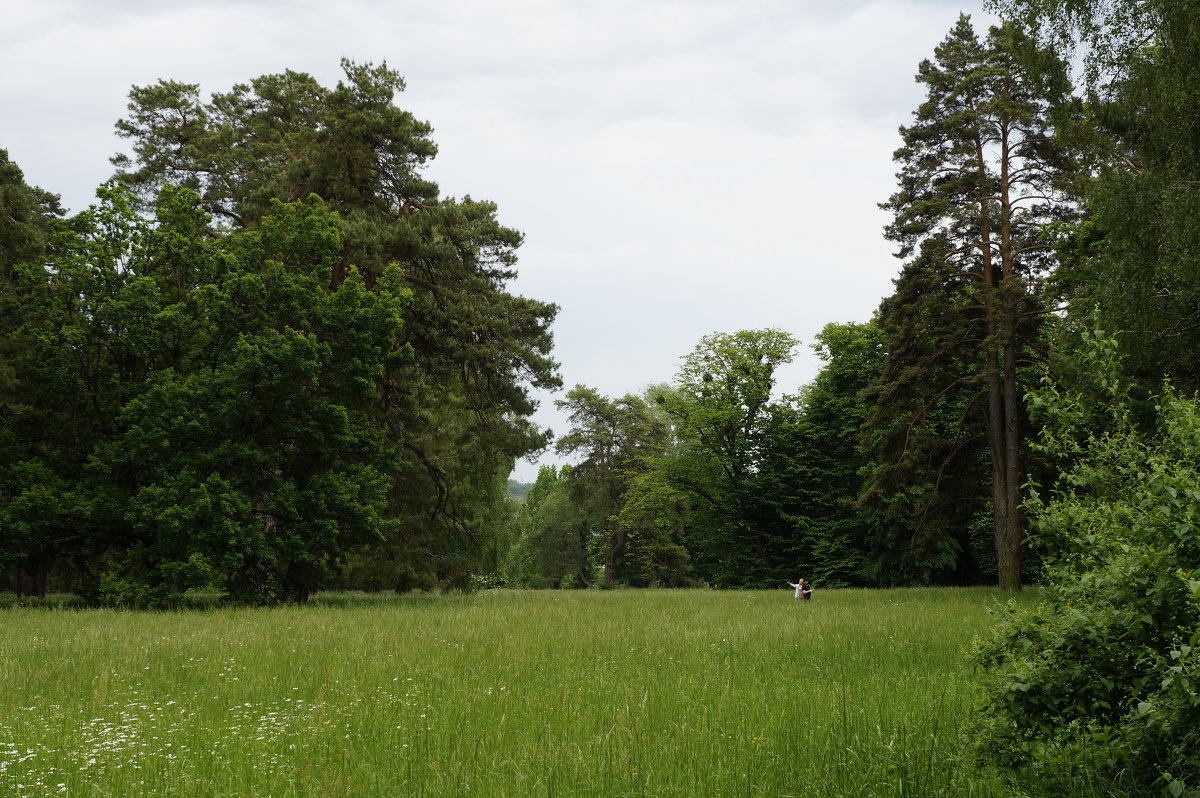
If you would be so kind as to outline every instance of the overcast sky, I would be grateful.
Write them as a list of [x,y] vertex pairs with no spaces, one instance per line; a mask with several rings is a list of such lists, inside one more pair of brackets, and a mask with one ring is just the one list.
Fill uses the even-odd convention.
[[[557,303],[556,352],[567,388],[580,382],[613,397],[673,378],[681,358],[707,333],[776,327],[803,341],[794,363],[780,372],[780,390],[791,394],[814,377],[821,364],[808,347],[825,323],[868,320],[900,267],[881,231],[886,217],[876,206],[893,192],[898,126],[906,123],[923,96],[912,76],[964,11],[981,31],[990,20],[976,0],[505,0],[0,0],[0,145],[23,170],[27,182],[59,194],[70,211],[83,210],[112,170],[108,158],[123,148],[112,127],[125,113],[129,88],[167,79],[200,84],[203,97],[258,76],[290,69],[310,73],[327,86],[337,83],[340,58],[387,64],[406,77],[408,88],[396,103],[432,124],[439,154],[425,172],[448,195],[497,201],[502,222],[525,232],[515,292]],[[566,425],[547,395],[537,419],[561,433]],[[514,476],[532,482],[537,465],[520,462]]]

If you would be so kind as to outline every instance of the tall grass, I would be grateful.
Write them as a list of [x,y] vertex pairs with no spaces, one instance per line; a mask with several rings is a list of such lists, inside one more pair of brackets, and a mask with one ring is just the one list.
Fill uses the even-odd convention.
[[356,796],[688,796],[989,796],[1003,793],[956,762],[957,738],[973,693],[961,652],[972,637],[988,628],[991,590],[820,591],[811,602],[793,601],[790,592],[641,591],[513,592],[373,601],[330,598],[306,607],[150,613],[99,610],[0,608],[0,796]]

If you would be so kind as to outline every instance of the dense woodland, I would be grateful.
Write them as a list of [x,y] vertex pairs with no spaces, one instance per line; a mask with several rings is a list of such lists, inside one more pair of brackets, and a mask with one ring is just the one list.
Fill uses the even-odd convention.
[[[577,385],[555,401],[571,421],[556,441],[530,423],[534,390],[562,387],[552,352],[553,304],[511,294],[521,234],[500,224],[494,204],[442,196],[421,170],[437,151],[428,126],[394,104],[404,82],[390,68],[344,62],[344,79],[330,89],[295,71],[264,76],[204,100],[198,86],[166,81],[134,89],[117,132],[130,143],[93,207],[66,219],[52,194],[25,184],[19,167],[4,157],[0,327],[0,487],[4,581],[21,594],[67,589],[103,601],[155,606],[191,588],[219,588],[240,601],[301,600],[320,587],[405,590],[500,585],[529,587],[652,586],[776,587],[803,574],[824,587],[997,584],[1010,591],[1039,576],[1043,552],[1028,543],[1022,487],[1054,480],[1057,464],[1035,450],[1043,431],[1024,399],[1043,380],[1070,387],[1089,381],[1078,332],[1105,329],[1120,342],[1133,392],[1147,402],[1167,380],[1186,395],[1200,386],[1194,359],[1197,242],[1192,62],[1170,48],[1193,46],[1192,35],[1155,11],[1095,20],[1018,2],[1004,25],[980,33],[964,15],[916,73],[926,98],[899,134],[897,189],[885,202],[899,263],[894,290],[868,322],[828,324],[813,345],[825,364],[813,382],[789,394],[774,376],[801,343],[778,329],[713,332],[683,356],[680,371],[641,393],[611,398]],[[514,460],[553,447],[576,465],[544,468],[522,501],[509,497],[506,480]],[[1072,86],[1064,59],[1071,37],[1092,56],[1082,89]]]
[[[894,291],[867,322],[829,323],[812,344],[825,364],[812,383],[790,393],[774,377],[801,343],[779,329],[724,331],[705,336],[661,384],[617,398],[580,385],[558,395],[570,427],[555,440],[531,423],[535,391],[563,388],[552,352],[553,303],[511,294],[521,234],[501,224],[494,204],[443,196],[421,171],[437,151],[428,126],[394,104],[404,81],[387,67],[344,63],[344,79],[331,88],[287,70],[203,99],[198,86],[168,81],[134,89],[118,130],[130,146],[91,208],[68,217],[0,151],[0,561],[5,587],[30,596],[65,589],[97,602],[166,607],[194,588],[253,603],[301,601],[318,588],[381,590],[649,586],[777,587],[805,575],[820,587],[997,584],[1009,591],[1036,580],[1046,599],[1034,613],[1014,613],[975,654],[990,681],[980,752],[1043,783],[1076,765],[1107,769],[1157,792],[1197,795],[1200,688],[1195,681],[1200,608],[1200,194],[1200,9],[1193,0],[995,0],[1005,24],[982,32],[963,16],[916,73],[926,97],[900,133],[895,194],[882,200],[898,259]],[[575,465],[544,468],[522,499],[510,497],[507,480],[514,461],[552,446]]]

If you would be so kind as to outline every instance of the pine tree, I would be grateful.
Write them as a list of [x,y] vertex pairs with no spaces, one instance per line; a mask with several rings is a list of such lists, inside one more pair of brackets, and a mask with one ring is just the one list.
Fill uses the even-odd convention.
[[920,526],[986,496],[967,480],[976,449],[984,446],[990,466],[990,497],[1000,586],[1009,590],[1020,589],[1020,489],[1022,482],[1022,364],[1034,355],[1042,307],[1040,282],[1051,262],[1042,227],[1073,212],[1062,182],[1073,170],[1057,138],[1051,111],[1064,105],[1070,89],[1063,63],[1047,51],[1029,59],[1030,40],[1013,24],[992,29],[982,43],[965,14],[929,60],[922,63],[917,78],[928,90],[912,124],[901,129],[904,144],[897,152],[899,189],[883,207],[895,215],[885,234],[900,245],[898,256],[906,260],[894,294],[882,302],[879,319],[887,337],[884,373],[867,395],[879,406],[872,425],[881,437],[881,462],[868,495],[894,502],[915,484],[921,497],[912,509]]

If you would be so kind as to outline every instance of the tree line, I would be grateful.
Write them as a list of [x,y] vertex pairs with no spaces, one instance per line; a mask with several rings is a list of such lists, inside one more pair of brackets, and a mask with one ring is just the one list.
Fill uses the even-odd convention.
[[547,445],[547,434],[530,423],[534,389],[555,389],[561,384],[550,352],[555,305],[510,294],[520,233],[498,223],[494,204],[442,196],[420,171],[436,151],[428,126],[393,104],[404,83],[392,69],[344,62],[344,79],[331,89],[295,71],[263,76],[203,102],[195,85],[164,81],[131,91],[128,117],[117,125],[133,153],[115,158],[116,174],[88,210],[64,219],[53,194],[28,186],[6,155],[0,164],[3,237],[0,244],[0,563],[19,592],[41,595],[50,581],[97,600],[156,606],[193,587],[212,586],[246,602],[299,600],[334,579],[391,589],[465,585],[496,558],[505,484],[514,459]]
[[803,572],[825,586],[998,583],[1009,590],[1040,574],[1040,552],[1026,544],[1022,486],[1054,478],[1053,464],[1032,447],[1040,432],[1023,399],[1040,380],[1080,378],[1073,333],[1096,322],[1117,335],[1147,398],[1168,374],[1179,389],[1193,390],[1191,301],[1187,148],[1188,61],[1137,34],[1187,38],[1150,11],[1091,23],[1095,77],[1082,91],[1071,84],[1061,45],[1074,30],[1054,8],[1011,5],[1006,22],[980,35],[964,15],[916,73],[926,97],[900,135],[896,192],[884,202],[901,265],[894,289],[869,322],[827,325],[814,344],[825,365],[812,384],[780,397],[773,376],[799,343],[779,329],[712,334],[700,342],[671,382],[616,399],[579,385],[559,400],[572,426],[554,445],[577,464],[544,472],[524,504],[506,502],[504,477],[514,461],[552,443],[530,420],[533,390],[560,387],[550,331],[556,306],[509,293],[521,234],[500,224],[494,204],[440,196],[421,169],[436,153],[429,126],[393,104],[404,83],[390,68],[344,62],[344,79],[331,89],[300,72],[266,75],[203,101],[198,86],[167,81],[134,89],[118,131],[131,145],[91,209],[64,219],[52,195],[25,184],[17,166],[4,159],[3,313],[1,317],[4,576],[22,592],[40,593],[53,578],[88,595],[152,604],[191,586],[211,583],[248,600],[302,599],[320,585],[407,589],[489,583],[520,585],[659,585],[774,586]]
[[[520,517],[522,541],[515,575],[531,584],[587,584],[587,566],[603,562],[604,583],[776,587],[803,574],[828,587],[997,583],[1013,591],[1038,570],[1036,557],[1022,567],[1022,485],[1039,471],[1028,450],[1032,433],[1022,399],[1055,355],[1055,335],[1073,322],[1066,303],[1088,300],[1067,294],[1056,240],[1085,224],[1085,186],[1111,153],[1081,136],[1083,113],[1063,59],[1014,22],[995,27],[981,37],[964,15],[917,73],[927,97],[901,132],[896,193],[882,205],[894,219],[884,231],[903,263],[894,289],[868,323],[828,324],[813,345],[825,364],[814,382],[793,396],[773,397],[774,368],[790,359],[798,342],[775,330],[708,336],[686,359],[674,383],[614,400],[579,386],[561,402],[575,425],[556,447],[583,459],[564,474],[544,470]],[[653,533],[639,516],[651,494],[658,498]]]

